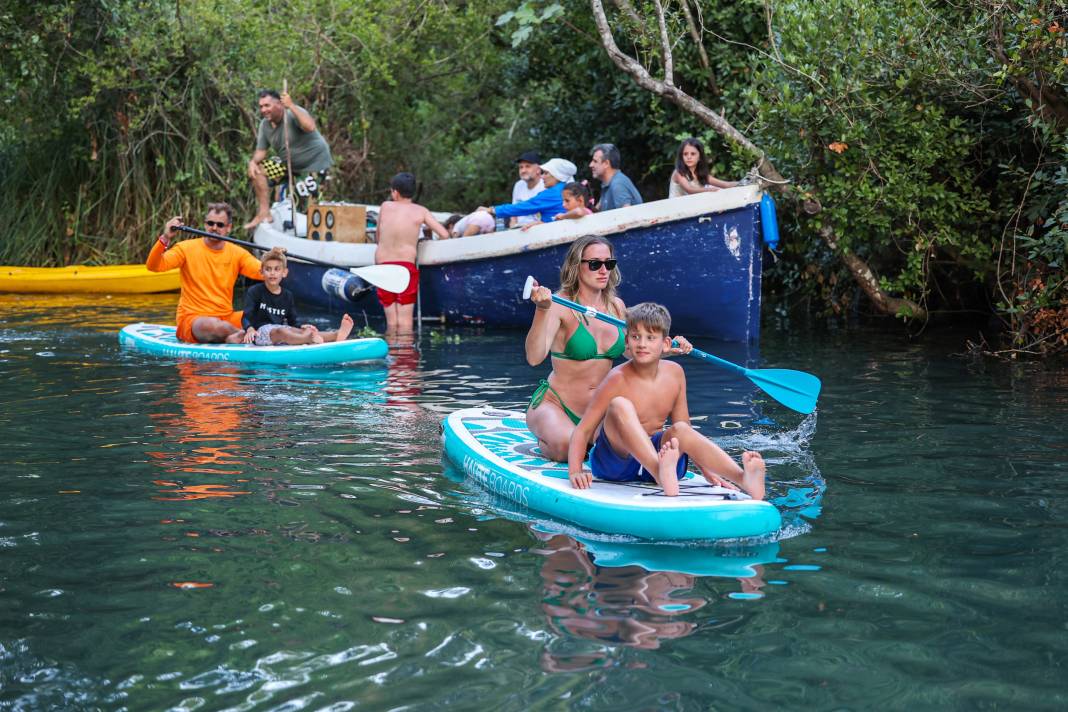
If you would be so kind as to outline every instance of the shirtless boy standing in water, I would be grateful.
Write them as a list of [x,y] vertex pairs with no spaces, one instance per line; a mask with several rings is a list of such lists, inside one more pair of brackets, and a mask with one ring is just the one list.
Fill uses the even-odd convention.
[[449,233],[426,208],[413,202],[416,185],[414,174],[404,172],[396,175],[391,181],[391,200],[382,203],[379,211],[375,260],[377,264],[396,264],[407,268],[410,274],[410,283],[405,291],[398,293],[377,289],[377,296],[385,312],[388,334],[411,333],[414,329],[413,313],[418,289],[419,272],[416,266],[417,245],[424,223],[443,239],[449,238]]
[[[668,497],[680,494],[678,480],[686,471],[688,458],[692,457],[709,483],[736,489],[739,484],[753,499],[762,500],[765,494],[765,464],[759,452],[743,452],[741,466],[716,445],[692,428],[689,422],[685,375],[681,365],[660,359],[671,348],[670,327],[671,318],[666,308],[658,304],[641,303],[628,310],[626,331],[631,360],[613,369],[595,391],[591,402],[571,436],[568,457],[570,482],[574,488],[585,489],[591,486],[591,473],[582,469],[586,446],[600,425],[600,430],[590,454],[592,477],[615,481],[656,481]],[[664,430],[664,422],[670,416],[671,426]]]

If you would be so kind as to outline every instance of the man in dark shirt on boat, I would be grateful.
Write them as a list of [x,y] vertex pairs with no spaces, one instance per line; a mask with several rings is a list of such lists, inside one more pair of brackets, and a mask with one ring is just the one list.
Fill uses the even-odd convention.
[[602,186],[601,198],[597,206],[599,212],[640,204],[643,202],[640,194],[630,179],[620,171],[621,161],[620,151],[613,144],[605,143],[593,147],[589,166],[593,176],[601,182]]
[[[295,104],[288,93],[284,92],[280,95],[275,90],[261,90],[259,94],[258,106],[262,119],[259,127],[255,151],[248,165],[248,174],[254,189],[258,206],[258,213],[244,228],[253,229],[261,222],[272,222],[269,204],[269,188],[267,175],[262,164],[267,157],[269,146],[281,159],[283,166],[291,157],[294,180],[311,173],[325,173],[332,164],[332,158],[328,144],[317,129],[315,120],[307,110]],[[288,148],[286,139],[288,130]]]

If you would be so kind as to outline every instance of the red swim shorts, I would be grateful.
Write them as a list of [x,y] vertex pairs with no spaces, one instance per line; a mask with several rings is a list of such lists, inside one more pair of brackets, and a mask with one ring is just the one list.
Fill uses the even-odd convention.
[[403,266],[409,271],[410,279],[409,284],[406,290],[400,293],[391,292],[378,288],[376,291],[380,304],[384,307],[392,306],[395,303],[402,305],[410,305],[415,303],[418,291],[419,279],[419,271],[415,264],[410,262],[396,261],[384,262],[379,264],[390,264]]
[[207,316],[218,318],[231,324],[240,330],[242,326],[243,311],[234,311],[229,314],[187,314],[177,321],[177,325],[176,336],[180,341],[192,343],[198,343],[193,333],[192,328],[193,322],[198,318]]

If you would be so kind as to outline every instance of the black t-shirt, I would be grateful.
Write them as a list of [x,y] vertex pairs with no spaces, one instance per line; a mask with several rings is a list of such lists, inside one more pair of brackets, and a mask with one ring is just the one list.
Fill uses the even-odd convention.
[[298,320],[295,308],[295,301],[291,292],[283,287],[280,294],[275,295],[269,291],[263,283],[258,283],[247,290],[245,297],[245,304],[242,322],[244,328],[252,327],[257,329],[265,324],[275,324],[291,326],[298,326]]

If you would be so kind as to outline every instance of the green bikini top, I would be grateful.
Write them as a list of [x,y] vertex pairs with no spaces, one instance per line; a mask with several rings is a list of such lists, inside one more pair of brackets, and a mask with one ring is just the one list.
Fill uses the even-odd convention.
[[625,333],[623,327],[618,327],[618,336],[616,342],[604,353],[598,353],[596,340],[585,325],[586,316],[576,314],[578,326],[566,344],[563,352],[550,352],[551,356],[567,360],[584,361],[594,359],[617,359],[626,351],[626,342]]

